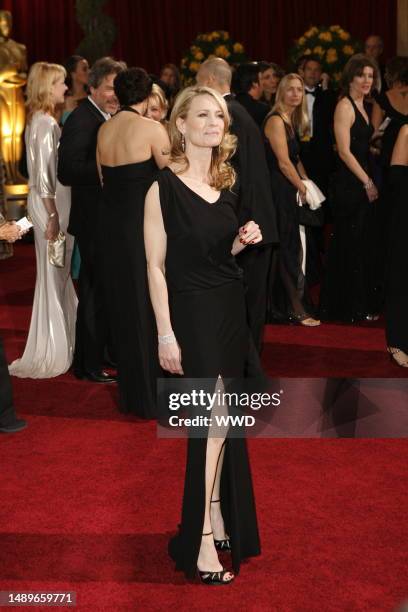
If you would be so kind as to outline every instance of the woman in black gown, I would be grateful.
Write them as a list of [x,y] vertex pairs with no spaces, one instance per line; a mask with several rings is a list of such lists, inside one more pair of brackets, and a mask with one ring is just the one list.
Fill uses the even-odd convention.
[[[261,242],[262,237],[258,227],[252,220],[239,230],[235,210],[234,195],[229,189],[234,183],[234,170],[225,162],[234,150],[234,137],[228,134],[229,118],[225,101],[214,91],[205,87],[187,88],[178,96],[170,120],[171,166],[161,171],[147,195],[145,211],[145,239],[150,292],[157,323],[160,363],[165,370],[191,378],[212,379],[216,384],[218,377],[243,378],[249,340],[242,275],[233,257],[248,244]],[[259,553],[259,541],[251,478],[245,439],[227,436],[211,437],[206,430],[205,437],[189,439],[182,516],[179,534],[170,542],[169,551],[178,568],[191,578],[199,570],[202,581],[208,584],[228,584],[235,576],[221,567],[216,549],[231,550],[234,571],[238,573],[241,559]]]
[[131,68],[117,76],[114,83],[115,91],[121,105],[121,111],[101,127],[98,136],[97,154],[103,186],[103,196],[99,231],[103,278],[116,352],[121,411],[131,413],[143,418],[152,418],[156,416],[156,382],[160,369],[156,354],[156,344],[154,330],[154,318],[148,292],[143,233],[144,200],[158,167],[168,164],[169,142],[165,128],[158,123],[143,116],[153,83],[142,68]]
[[320,326],[320,321],[312,316],[313,310],[308,294],[305,277],[306,239],[302,243],[301,234],[305,228],[301,228],[300,207],[297,203],[297,192],[306,209],[306,188],[302,180],[308,178],[299,157],[298,133],[307,131],[308,123],[303,81],[300,76],[293,73],[284,76],[279,84],[274,111],[267,116],[264,127],[266,156],[270,171],[273,196],[277,206],[280,249],[273,254],[271,277],[271,315],[275,311],[292,321],[308,327]]
[[381,138],[381,150],[379,160],[381,168],[381,183],[378,206],[377,225],[377,235],[376,240],[378,247],[376,268],[379,288],[383,289],[386,276],[386,265],[389,248],[390,222],[393,216],[394,199],[392,194],[393,186],[390,182],[390,164],[393,151],[401,126],[408,123],[408,57],[396,57],[387,62],[385,73],[385,78],[388,89],[376,95],[372,116],[372,122],[376,132],[386,118],[388,123]]
[[408,276],[408,262],[406,244],[406,236],[408,224],[408,207],[407,203],[408,183],[408,125],[404,125],[400,130],[392,157],[389,172],[389,181],[393,203],[393,212],[390,227],[390,249],[388,263],[388,274],[386,296],[386,331],[388,350],[394,361],[400,366],[408,368],[408,286],[407,282]]
[[375,202],[378,197],[377,189],[370,177],[369,160],[370,140],[373,134],[373,128],[364,106],[364,97],[369,94],[373,85],[376,81],[376,65],[368,58],[359,54],[350,59],[343,72],[343,96],[335,109],[334,128],[338,154],[337,167],[333,180],[333,209],[334,225],[332,237],[328,252],[326,276],[322,289],[321,302],[321,319],[354,322],[364,320],[372,320],[377,317],[376,312],[378,307],[375,289]]

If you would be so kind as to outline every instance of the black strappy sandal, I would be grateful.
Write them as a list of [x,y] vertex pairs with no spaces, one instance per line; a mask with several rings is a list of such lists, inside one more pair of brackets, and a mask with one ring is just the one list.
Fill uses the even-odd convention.
[[[203,584],[210,585],[225,585],[229,584],[234,580],[235,576],[228,570],[223,569],[219,571],[214,572],[210,571],[202,571],[197,568],[198,574]],[[232,574],[232,578],[224,580],[225,574]],[[202,536],[208,536],[213,535],[213,531],[208,533],[202,534]]]
[[[231,552],[231,543],[230,538],[227,537],[227,538],[219,540],[214,538],[214,542],[216,550],[222,552]],[[220,503],[220,499],[216,499],[218,500],[211,500],[210,504],[211,503]]]

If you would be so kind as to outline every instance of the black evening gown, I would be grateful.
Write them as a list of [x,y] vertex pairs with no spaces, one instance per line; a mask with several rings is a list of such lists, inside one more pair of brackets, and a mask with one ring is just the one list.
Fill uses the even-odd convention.
[[[231,253],[233,240],[238,231],[235,196],[229,191],[222,191],[219,200],[212,205],[188,187],[167,167],[158,173],[161,207],[167,239],[166,270],[172,326],[182,351],[182,364],[185,377],[215,379],[219,376],[230,378],[243,378],[249,343],[242,273]],[[238,572],[242,558],[259,554],[260,548],[250,469],[245,438],[227,437],[221,481],[222,511],[227,532],[231,538],[233,569]],[[178,534],[170,542],[169,551],[178,569],[184,571],[188,578],[195,575],[204,521],[206,438],[189,438],[181,523]]]
[[111,322],[117,362],[119,391],[120,395],[120,411],[127,413],[131,413],[143,418],[155,418],[156,411],[157,378],[161,372],[157,355],[157,338],[153,312],[149,295],[143,229],[145,195],[154,178],[157,168],[153,158],[142,162],[126,164],[114,167],[102,166],[103,182],[103,196],[100,234],[101,242],[100,251],[103,262],[103,279]]
[[374,98],[390,121],[384,132],[381,141],[381,148],[380,161],[382,173],[382,180],[380,190],[380,195],[378,204],[377,231],[376,242],[378,246],[376,257],[377,263],[376,265],[377,275],[376,283],[381,290],[383,296],[386,277],[387,256],[390,246],[389,239],[393,240],[390,231],[390,223],[393,216],[394,199],[391,195],[393,191],[393,186],[390,181],[390,164],[394,146],[398,136],[401,127],[408,122],[408,116],[401,113],[394,108],[385,92],[383,91]]
[[[313,308],[309,298],[305,278],[302,269],[302,257],[303,253],[300,235],[299,207],[296,200],[297,190],[281,171],[276,157],[267,138],[265,138],[265,148],[268,165],[270,172],[273,197],[276,204],[280,242],[279,249],[274,251],[271,268],[270,281],[270,320],[281,317],[302,320],[313,313]],[[282,120],[284,124],[290,161],[297,168],[300,148],[295,132]],[[271,116],[281,116],[276,111]]]
[[389,181],[393,203],[393,214],[390,225],[390,230],[388,268],[386,295],[386,333],[388,346],[399,348],[408,354],[408,261],[406,243],[406,235],[408,224],[408,208],[407,203],[408,181],[408,166],[392,165],[389,170]]
[[[338,156],[337,166],[332,185],[333,191],[331,201],[333,205],[333,231],[328,251],[326,272],[321,291],[321,318],[325,320],[336,320],[350,322],[362,320],[368,315],[377,312],[378,308],[375,280],[376,243],[375,245],[377,203],[370,203],[362,183]],[[350,151],[370,177],[369,162],[369,146],[374,129],[371,123],[367,123],[351,97],[347,96],[354,108],[355,120],[350,130]]]

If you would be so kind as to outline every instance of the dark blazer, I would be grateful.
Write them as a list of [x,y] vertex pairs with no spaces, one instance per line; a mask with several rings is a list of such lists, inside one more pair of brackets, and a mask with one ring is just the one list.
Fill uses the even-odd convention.
[[98,130],[105,121],[104,117],[87,98],[70,114],[63,128],[58,151],[58,179],[64,185],[71,186],[71,209],[68,230],[73,236],[81,232],[91,235],[97,219],[102,191],[98,174],[96,160],[96,147]]
[[267,104],[254,99],[247,93],[239,93],[236,97],[237,102],[239,102],[247,111],[261,130],[266,116],[270,110],[270,106]]
[[232,189],[239,192],[239,208],[238,215],[240,225],[252,219],[258,223],[263,235],[263,244],[278,243],[276,213],[271,190],[270,177],[265,155],[263,140],[258,127],[243,106],[235,100],[234,96],[230,94],[225,97],[232,120],[230,131],[237,136],[238,142],[237,150],[231,161],[238,175],[237,185]]
[[[300,147],[300,156],[306,170],[312,180],[323,175],[325,176],[333,170],[334,162],[334,156],[333,145],[334,141],[333,130],[333,119],[336,102],[336,96],[333,91],[316,88],[316,92],[315,101],[313,107],[313,136],[309,142],[301,142]],[[324,189],[327,185],[319,185]]]

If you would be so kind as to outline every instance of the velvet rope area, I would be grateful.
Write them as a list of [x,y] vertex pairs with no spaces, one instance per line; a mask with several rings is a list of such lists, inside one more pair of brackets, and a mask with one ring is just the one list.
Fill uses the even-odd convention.
[[[285,65],[288,52],[294,38],[298,37],[311,25],[326,25],[339,24],[361,40],[371,33],[378,33],[383,37],[385,44],[385,57],[395,54],[397,0],[359,0],[357,9],[355,0],[224,0],[208,0],[204,3],[195,3],[190,0],[151,0],[147,3],[141,0],[109,0],[105,10],[114,18],[117,29],[117,36],[113,51],[116,56],[127,61],[131,65],[139,65],[156,72],[166,62],[179,63],[183,53],[198,33],[218,29],[228,30],[235,39],[243,43],[251,59],[274,61]],[[0,7],[12,11],[14,20],[13,38],[27,45],[30,62],[41,60],[61,62],[73,52],[82,35],[75,18],[75,0],[0,0]]]

